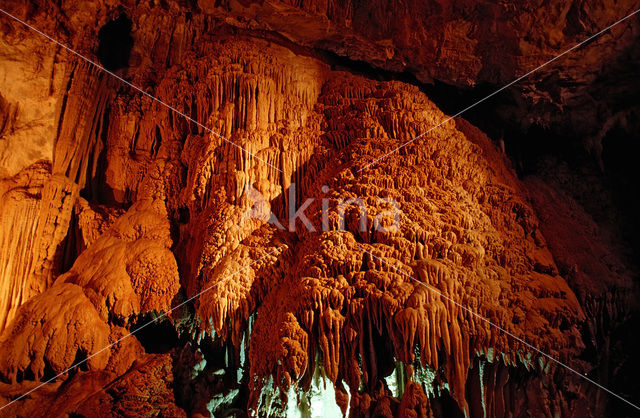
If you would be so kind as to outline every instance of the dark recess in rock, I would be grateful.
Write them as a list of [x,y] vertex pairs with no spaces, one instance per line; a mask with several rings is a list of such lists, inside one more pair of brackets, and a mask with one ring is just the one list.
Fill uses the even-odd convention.
[[[321,404],[325,415],[364,417],[560,416],[569,418],[632,415],[632,408],[582,377],[590,378],[633,402],[638,398],[638,260],[640,244],[638,195],[640,14],[486,101],[488,95],[638,7],[635,0],[472,2],[405,0],[338,1],[246,0],[138,0],[134,2],[7,0],[0,6],[170,106],[165,106],[4,15],[0,15],[0,408],[55,375],[60,377],[0,411],[8,416],[281,416],[295,410],[306,417]],[[378,230],[386,207],[383,198],[399,206],[398,229]],[[307,229],[301,217],[288,228],[294,198],[315,230]],[[577,374],[539,354],[519,338],[575,369]],[[451,122],[448,118],[480,100],[484,101]]]
[[99,31],[98,35],[99,41],[97,55],[100,62],[107,70],[116,71],[123,68],[128,67],[129,60],[134,41],[131,35],[132,22],[125,14],[121,14],[119,17],[106,23]]

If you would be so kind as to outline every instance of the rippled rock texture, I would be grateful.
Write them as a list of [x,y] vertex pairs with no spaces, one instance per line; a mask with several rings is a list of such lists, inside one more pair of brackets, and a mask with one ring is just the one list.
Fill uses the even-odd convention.
[[[0,397],[8,415],[139,416],[271,416],[312,414],[366,416],[598,416],[626,406],[559,364],[558,360],[633,401],[637,386],[621,386],[634,368],[623,333],[634,326],[636,273],[625,240],[604,227],[568,180],[573,172],[552,169],[520,179],[499,138],[490,138],[463,118],[449,120],[419,81],[444,81],[454,87],[507,82],[633,10],[633,4],[570,3],[324,2],[98,2],[8,3],[2,7],[108,69],[111,75],[4,15],[0,15],[0,220]],[[533,101],[544,105],[530,118],[549,122],[548,106],[584,106],[578,98],[610,61],[634,63],[629,49],[639,32],[636,18],[537,77],[555,80],[539,87],[535,78],[525,82],[512,112],[521,115]],[[634,114],[634,103],[621,106],[612,127]],[[588,112],[580,115],[587,131],[597,125]],[[122,78],[164,102],[153,101]],[[394,152],[398,146],[428,130],[425,135]],[[389,74],[410,73],[416,83]],[[603,139],[587,137],[584,150]]]

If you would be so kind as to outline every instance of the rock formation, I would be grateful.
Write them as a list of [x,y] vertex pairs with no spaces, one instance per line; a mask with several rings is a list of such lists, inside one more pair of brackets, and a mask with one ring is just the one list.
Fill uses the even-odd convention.
[[[633,408],[579,376],[584,374],[635,404],[638,386],[621,387],[632,373],[628,339],[619,336],[636,323],[636,269],[629,241],[614,232],[626,225],[623,218],[604,221],[602,214],[623,212],[608,192],[575,185],[572,169],[541,168],[533,176],[517,176],[518,159],[505,154],[498,143],[464,118],[450,119],[432,98],[440,94],[424,83],[460,88],[505,83],[633,11],[634,2],[513,3],[216,1],[150,2],[6,2],[1,8],[77,52],[58,46],[5,13],[0,15],[0,342],[0,401],[3,414],[37,416],[279,416],[283,415],[416,416],[600,416]],[[528,80],[495,115],[514,129],[542,122],[560,132],[573,125],[584,138],[582,150],[596,150],[594,160],[602,162],[601,145],[611,130],[632,127],[636,103],[616,105],[595,120],[580,94],[609,86],[609,80],[593,81],[609,70],[635,64],[638,18],[632,18],[570,58]],[[549,110],[568,105],[575,121]],[[603,106],[625,95],[614,93]],[[516,119],[531,110],[529,122]],[[597,126],[603,117],[611,126]]]

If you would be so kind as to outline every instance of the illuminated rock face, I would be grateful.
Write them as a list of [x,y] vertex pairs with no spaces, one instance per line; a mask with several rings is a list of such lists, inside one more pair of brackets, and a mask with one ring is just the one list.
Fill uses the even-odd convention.
[[[66,52],[46,49],[34,33],[3,17],[3,83],[0,87],[1,156],[0,205],[0,372],[2,405],[55,376],[57,380],[6,408],[40,414],[44,405],[59,414],[101,415],[150,413],[170,416],[245,413],[261,416],[305,413],[398,416],[505,415],[599,415],[607,404],[589,384],[531,349],[531,345],[582,372],[609,359],[582,360],[586,347],[608,338],[602,319],[622,320],[631,308],[631,274],[605,238],[593,233],[594,221],[570,198],[538,178],[520,182],[503,152],[482,132],[464,120],[449,121],[394,153],[397,147],[449,118],[417,87],[398,81],[378,81],[338,69],[306,47],[310,45],[337,52],[336,35],[349,38],[344,55],[394,70],[409,54],[411,35],[372,23],[368,29],[361,11],[323,3],[298,9],[275,2],[218,4],[199,2],[195,9],[149,4],[120,8],[96,3],[62,5],[69,31],[58,38],[180,111],[182,116]],[[486,81],[483,67],[494,62],[469,37],[476,19],[457,26],[453,7],[434,3],[430,12],[443,35],[408,64],[422,68],[415,74],[462,83]],[[16,5],[11,11],[53,34],[56,24],[50,15]],[[16,68],[31,68],[30,56],[44,63],[31,70],[33,85]],[[384,43],[404,58],[371,55]],[[561,44],[562,34],[553,30],[538,44]],[[290,35],[288,41],[263,31],[265,27]],[[290,208],[304,208],[305,217],[291,218]],[[413,33],[425,40],[433,29],[419,28]],[[283,16],[292,16],[293,27],[282,29]],[[114,52],[113,39],[120,40],[125,49]],[[155,317],[158,321],[128,337]],[[396,37],[385,42],[385,30]],[[86,359],[76,370],[66,369]],[[524,20],[536,17],[521,11]]]

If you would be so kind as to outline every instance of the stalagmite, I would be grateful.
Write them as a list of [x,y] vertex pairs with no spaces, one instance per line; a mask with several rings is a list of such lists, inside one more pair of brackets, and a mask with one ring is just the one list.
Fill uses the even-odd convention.
[[[510,160],[518,150],[504,126],[494,141],[464,118],[453,119],[442,110],[467,99],[466,87],[498,84],[542,63],[587,26],[584,14],[608,22],[607,7],[554,4],[509,10],[509,5],[381,2],[154,2],[9,2],[2,6],[79,53],[29,39],[37,34],[5,13],[0,16],[0,408],[9,415],[42,415],[43,404],[55,415],[261,416],[314,415],[433,417],[459,416],[598,416],[610,411],[588,382],[562,367],[562,363],[603,382],[622,371],[607,369],[609,358],[623,350],[612,338],[633,325],[634,276],[620,243],[583,205],[588,192],[569,188],[560,163],[543,176],[518,177]],[[537,74],[494,110],[543,126],[559,118],[548,106],[576,106],[586,126],[595,118],[573,86],[600,83],[570,59],[553,72]],[[620,28],[598,53],[577,50],[601,69],[627,56],[635,38]],[[600,142],[628,118],[623,110],[598,138]],[[54,377],[51,383],[21,399],[20,395]],[[563,87],[550,93],[545,90],[554,81]],[[505,53],[505,68],[492,69]],[[525,122],[508,127],[517,133]]]

